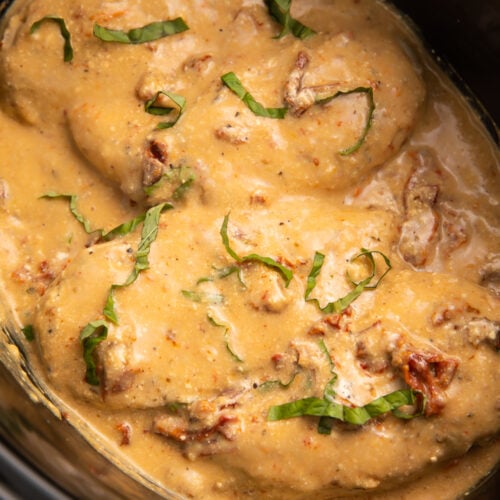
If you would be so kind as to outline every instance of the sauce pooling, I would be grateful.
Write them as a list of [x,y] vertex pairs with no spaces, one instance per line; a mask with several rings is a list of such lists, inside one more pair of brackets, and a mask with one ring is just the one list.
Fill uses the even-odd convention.
[[500,455],[496,439],[499,427],[498,153],[464,102],[421,49],[413,34],[385,4],[375,1],[297,1],[280,15],[275,2],[100,2],[88,0],[79,5],[35,0],[23,3],[6,25],[0,56],[1,117],[0,242],[6,258],[0,275],[22,325],[33,326],[32,355],[51,388],[109,440],[107,445],[159,483],[186,496],[200,498],[339,498],[347,495],[374,496],[428,495],[431,488],[444,488],[452,499],[469,488],[495,465]]

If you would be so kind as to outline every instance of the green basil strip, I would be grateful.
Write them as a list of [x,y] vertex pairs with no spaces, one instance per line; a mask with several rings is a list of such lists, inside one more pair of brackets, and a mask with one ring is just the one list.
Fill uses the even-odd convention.
[[126,287],[135,282],[141,272],[149,268],[149,260],[148,258],[151,246],[157,236],[160,216],[162,212],[174,208],[170,203],[161,203],[151,208],[146,212],[140,240],[135,256],[135,263],[133,269],[124,283],[111,285],[106,301],[103,312],[106,318],[116,324],[118,324],[118,320],[115,309],[114,296],[115,289]]
[[[323,394],[323,398],[327,401],[331,403],[335,403],[336,392],[334,387],[338,379],[338,375],[335,371],[335,366],[327,347],[322,338],[319,343],[319,347],[326,356],[330,366],[330,370],[332,377],[327,383],[324,389]],[[331,432],[333,421],[330,417],[320,417],[317,429],[319,434],[330,434]]]
[[195,180],[195,175],[192,168],[183,165],[178,167],[174,167],[161,175],[161,177],[158,181],[151,185],[143,188],[146,195],[149,196],[153,195],[155,191],[165,183],[174,183],[179,182],[179,186],[174,191],[172,195],[172,200],[177,201],[183,198],[187,190],[191,187]]
[[[367,257],[371,265],[371,272],[369,276],[360,282],[355,282],[348,278],[354,286],[353,290],[343,297],[329,303],[323,307],[321,307],[318,299],[314,298],[309,298],[310,294],[316,286],[316,279],[320,272],[324,262],[324,255],[319,252],[315,252],[312,267],[307,279],[306,293],[304,297],[306,301],[315,303],[320,310],[326,314],[335,313],[341,313],[367,289],[375,289],[392,267],[390,260],[381,251],[371,251],[361,247],[361,252],[352,258],[351,262],[361,257]],[[374,285],[370,284],[376,273],[376,264],[373,255],[378,254],[382,256],[387,267],[385,271],[380,277]]]
[[234,93],[239,97],[254,114],[258,116],[276,119],[282,119],[286,116],[287,108],[266,108],[255,100],[250,93],[246,91],[238,77],[232,72],[224,74],[221,78],[222,82]]
[[149,268],[148,256],[150,251],[151,245],[156,238],[158,233],[160,216],[163,212],[174,208],[170,203],[161,203],[149,209],[146,214],[142,231],[141,238],[136,255],[136,267],[139,272]]
[[333,95],[328,97],[317,100],[315,104],[325,104],[342,95],[346,95],[356,93],[361,93],[366,95],[368,103],[368,110],[366,122],[361,134],[357,142],[351,146],[339,151],[339,154],[343,156],[347,156],[353,153],[359,149],[365,141],[367,135],[371,127],[373,119],[373,115],[375,110],[375,104],[373,94],[373,89],[370,87],[358,87],[348,91],[339,91]]
[[174,414],[178,414],[183,410],[184,410],[188,407],[188,403],[186,403],[178,401],[175,401],[171,402],[167,402],[164,407],[169,413]]
[[305,299],[308,300],[310,294],[316,286],[316,279],[320,273],[325,259],[325,255],[319,252],[315,252],[312,265],[311,270],[307,278],[306,284]]
[[[369,260],[372,267],[372,272],[370,275],[370,280],[374,277],[376,270],[376,265],[374,260],[373,255],[376,254],[380,255],[383,259],[386,265],[386,269],[384,273],[380,277],[375,284],[365,286],[366,289],[375,289],[388,272],[392,269],[392,265],[389,259],[386,255],[379,251],[375,250],[369,250],[362,247],[360,253],[352,258],[351,263],[361,257],[367,257]],[[350,281],[356,286],[365,281],[359,282]]]
[[335,419],[328,417],[323,416],[319,418],[319,419],[317,427],[317,432],[320,434],[326,435],[330,435],[332,431],[333,425],[335,421]]
[[136,217],[131,220],[121,224],[107,232],[102,229],[91,229],[90,221],[81,214],[77,208],[78,195],[72,194],[64,194],[53,192],[49,192],[40,197],[43,198],[55,199],[60,198],[69,200],[70,212],[81,225],[88,234],[95,233],[100,233],[99,240],[105,242],[110,241],[116,238],[130,233],[135,230],[136,227],[144,221],[146,214],[144,213]]
[[81,224],[85,231],[85,232],[89,234],[95,232],[91,228],[90,221],[83,216],[77,209],[77,204],[78,196],[74,194],[66,194],[54,192],[51,191],[41,196],[41,198],[55,199],[59,198],[69,200],[69,205],[70,211],[76,220]]
[[189,28],[182,18],[175,18],[177,19],[154,22],[138,28],[131,29],[127,32],[120,30],[114,30],[99,25],[95,23],[93,29],[94,36],[105,42],[112,42],[128,44],[139,44],[154,41],[164,37],[183,32]]
[[194,175],[183,181],[182,181],[180,185],[175,189],[172,195],[172,199],[175,201],[179,201],[179,200],[183,199],[186,193],[190,188],[194,182],[195,179]]
[[100,241],[106,242],[114,239],[120,236],[126,235],[134,231],[136,227],[142,223],[145,219],[147,213],[143,213],[127,222],[121,224],[111,230],[107,232],[102,231],[102,233],[100,237]]
[[116,284],[112,284],[108,292],[108,293],[103,311],[104,316],[110,321],[114,323],[114,324],[118,324],[118,319],[115,308],[114,293],[117,288],[120,288],[125,285]]
[[[211,282],[217,279],[223,279],[235,273],[240,274],[240,268],[235,265],[230,265],[219,269],[215,269],[215,275],[206,276],[198,279],[196,283],[197,285],[206,282]],[[240,281],[241,283],[241,278]]]
[[283,389],[285,389],[289,388],[295,379],[299,372],[300,371],[295,371],[291,376],[290,380],[287,382],[283,382],[279,379],[269,380],[262,383],[257,387],[257,389],[265,391],[275,387],[278,386]]
[[287,288],[293,276],[293,272],[289,269],[270,257],[265,257],[255,254],[251,254],[241,257],[237,255],[235,251],[231,248],[227,232],[227,228],[229,219],[229,213],[224,218],[220,231],[224,247],[230,256],[240,263],[254,261],[259,262],[278,271],[282,276],[285,282],[285,286]]
[[330,366],[330,371],[333,377],[329,381],[325,387],[324,392],[324,399],[328,401],[333,402],[336,395],[336,392],[333,387],[337,381],[338,377],[337,373],[335,371],[335,367],[334,363],[326,346],[322,338],[319,343],[319,346],[321,350],[326,356]]
[[200,292],[189,290],[180,290],[183,296],[192,301],[198,303],[220,304],[224,303],[224,297],[222,294],[212,293]]
[[72,61],[73,57],[73,51],[71,43],[71,35],[65,23],[64,19],[56,16],[49,15],[45,16],[32,24],[30,30],[30,35],[37,31],[42,24],[46,22],[54,22],[58,24],[60,31],[61,35],[64,40],[63,55],[64,53],[64,61],[68,62]]
[[226,349],[231,356],[236,362],[243,363],[243,359],[234,351],[230,345],[230,329],[227,325],[219,323],[215,318],[209,314],[206,315],[208,319],[211,324],[217,327],[225,328],[224,335],[224,341]]
[[108,326],[106,322],[102,320],[99,320],[88,323],[81,332],[80,337],[83,347],[83,356],[86,366],[86,381],[91,385],[99,385],[100,382],[97,373],[97,369],[94,358],[94,352],[98,345],[107,338],[108,332]]
[[335,403],[331,403],[323,399],[314,397],[309,397],[280,405],[272,406],[269,411],[267,417],[268,421],[274,421],[298,417],[305,416],[316,416],[320,417],[327,416],[341,420],[343,420],[343,410],[342,405]]
[[154,115],[166,115],[173,111],[175,108],[156,105],[156,101],[160,95],[164,95],[174,102],[178,108],[178,112],[176,116],[173,120],[165,122],[160,122],[155,128],[159,130],[173,127],[177,122],[185,110],[186,104],[186,100],[183,96],[170,92],[160,90],[151,98],[145,103],[144,108],[147,113]]
[[[140,272],[149,268],[149,262],[148,257],[151,245],[157,237],[160,216],[163,211],[174,208],[169,203],[162,203],[149,209],[144,216],[139,216],[128,224],[127,229],[134,228],[141,222],[141,217],[144,221],[141,237],[135,256],[135,264],[133,269],[124,283],[111,285],[103,311],[104,316],[110,321],[117,324],[118,320],[114,305],[114,293],[115,289],[127,286],[133,283],[137,278]],[[97,370],[94,358],[94,352],[98,345],[107,338],[109,325],[105,320],[97,320],[87,324],[82,330],[80,334],[80,339],[83,346],[83,355],[86,366],[86,382],[92,385],[99,385],[100,381],[97,375]],[[121,231],[114,230],[109,233],[117,234]]]
[[[270,421],[275,421],[303,416],[327,417],[355,425],[362,425],[374,418],[389,412],[393,412],[396,417],[400,418],[401,412],[395,411],[404,406],[411,406],[415,405],[416,399],[414,391],[410,389],[395,391],[384,396],[380,397],[365,405],[360,407],[348,407],[336,402],[331,402],[324,399],[313,397],[306,398],[271,407],[266,418]],[[404,418],[413,418],[422,414],[420,413],[415,413],[411,414],[405,414]]]
[[265,3],[271,16],[282,26],[282,31],[275,38],[281,38],[291,32],[296,38],[304,39],[316,33],[315,31],[292,18],[290,12],[291,0],[265,0]]
[[23,333],[27,341],[32,342],[35,338],[34,330],[33,325],[29,324],[21,328],[22,333]]

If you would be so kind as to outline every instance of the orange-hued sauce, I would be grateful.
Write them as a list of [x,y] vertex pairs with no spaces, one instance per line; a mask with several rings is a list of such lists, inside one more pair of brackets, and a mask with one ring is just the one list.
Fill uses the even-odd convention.
[[[20,326],[33,326],[34,341],[25,341],[40,379],[103,440],[105,449],[162,487],[189,498],[211,499],[258,498],[457,498],[485,476],[500,460],[499,253],[499,154],[474,113],[425,52],[414,34],[385,3],[373,0],[295,0],[290,15],[315,32],[303,40],[290,33],[278,38],[281,28],[262,1],[53,1],[19,1],[5,22],[0,53],[0,282]],[[141,44],[105,42],[93,35],[93,24],[124,31],[180,16],[190,29]],[[344,407],[345,422],[330,419],[331,433],[318,432],[318,415],[272,420],[269,410],[304,398]],[[373,416],[360,426],[346,416],[380,397],[412,388],[417,396],[414,404]],[[170,204],[153,227],[157,233],[146,245],[142,226],[104,242],[97,228],[107,231],[165,202]],[[232,71],[250,95],[265,107],[287,109],[283,119],[255,115],[220,79]],[[73,60],[63,61],[63,39],[58,23],[50,19],[30,33],[33,23],[49,15],[63,19],[71,35]],[[80,335],[100,320],[92,336],[107,332],[89,352]],[[160,90],[156,105],[174,108],[168,115],[153,115],[144,107]],[[156,124],[174,119],[179,110],[171,95],[186,99],[178,122],[160,130]],[[115,320],[105,315],[111,296]],[[86,230],[77,219],[81,215],[91,226]]]

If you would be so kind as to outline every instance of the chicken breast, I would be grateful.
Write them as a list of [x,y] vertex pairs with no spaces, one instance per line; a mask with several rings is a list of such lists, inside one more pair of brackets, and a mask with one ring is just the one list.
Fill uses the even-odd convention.
[[[137,2],[133,9],[122,10],[118,4],[87,2],[72,7],[68,23],[71,27],[75,58],[69,65],[61,61],[56,26],[46,25],[30,35],[30,25],[45,14],[44,1],[30,2],[22,24],[11,21],[8,51],[1,53],[1,83],[13,113],[32,124],[68,123],[72,143],[91,164],[135,201],[145,198],[147,189],[172,167],[189,166],[195,170],[201,186],[215,197],[229,176],[270,180],[280,175],[288,188],[322,187],[336,191],[351,185],[398,152],[411,130],[425,93],[418,65],[412,58],[402,32],[382,33],[383,21],[376,15],[353,28],[352,17],[359,17],[357,11],[326,21],[324,13],[328,2],[318,2],[304,13],[305,20],[318,31],[315,36],[300,40],[294,37],[281,38],[279,51],[275,50],[276,23],[261,2],[231,2],[223,9],[217,9],[218,2],[205,2],[202,10],[196,2],[169,3],[166,10],[149,2]],[[126,30],[158,18],[182,16],[190,29],[153,44],[124,48],[122,44],[104,43],[91,34],[92,21],[113,29]],[[230,72],[235,74],[250,95],[266,107],[284,109],[284,120],[257,116],[222,83],[221,77]],[[160,91],[182,96],[187,101],[177,126],[157,131],[158,123],[173,121],[180,107]],[[157,105],[174,109],[166,119],[147,113],[144,105],[158,97]],[[156,176],[150,176],[151,140],[161,145],[164,152],[158,160]],[[62,67],[65,77],[56,79],[38,78]],[[53,3],[50,8],[56,13],[65,2]],[[38,50],[43,55],[34,65],[31,58]],[[81,19],[89,19],[84,28]]]

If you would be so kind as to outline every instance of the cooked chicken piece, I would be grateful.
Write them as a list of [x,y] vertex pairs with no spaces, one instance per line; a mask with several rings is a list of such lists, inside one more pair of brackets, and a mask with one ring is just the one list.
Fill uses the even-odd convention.
[[418,163],[408,180],[404,192],[404,220],[401,227],[401,233],[399,241],[399,249],[404,259],[415,267],[423,267],[432,257],[435,245],[438,239],[438,232],[440,217],[435,207],[440,189],[440,185],[436,183],[436,175],[433,171],[434,166],[432,157],[426,152],[421,152],[418,158]]
[[[121,47],[96,40],[87,29],[72,33],[79,64],[62,66],[64,86],[52,79],[40,79],[38,75],[61,69],[61,61],[40,34],[14,37],[8,53],[0,59],[1,75],[0,85],[7,90],[10,108],[38,127],[70,127],[70,140],[90,164],[135,201],[144,201],[143,179],[148,186],[158,176],[159,170],[150,165],[149,138],[162,118],[145,111],[145,103],[160,91],[172,92],[186,98],[186,109],[176,124],[161,134],[169,137],[168,152],[169,164],[194,166],[199,162],[209,167],[210,196],[218,196],[234,173],[263,183],[276,182],[276,173],[281,172],[289,190],[301,191],[306,187],[319,187],[336,190],[351,186],[395,154],[408,136],[425,93],[420,74],[403,49],[398,37],[385,36],[365,22],[354,33],[342,18],[333,35],[331,29],[316,33],[307,51],[297,46],[294,36],[282,38],[276,52],[276,24],[263,5],[234,2],[214,18],[216,5],[210,2],[201,10],[193,0],[179,7],[188,19],[189,30],[150,44],[137,44],[134,53],[140,53],[140,64]],[[220,76],[232,70],[250,94],[265,107],[290,106],[290,115],[280,120],[255,116],[240,99],[227,89],[221,94]],[[328,97],[337,90],[350,91],[358,87],[373,89],[375,109],[369,132],[353,154],[340,154],[359,142],[368,121],[368,105],[364,95],[354,93],[334,100],[327,104],[313,104],[317,98]],[[71,18],[91,18],[97,15],[88,7],[74,5]],[[232,199],[243,199],[249,196],[248,182],[240,182],[232,191]],[[35,48],[40,51],[40,68],[26,57]],[[160,7],[150,4],[145,20],[160,15]],[[110,16],[102,18],[105,25],[124,22]],[[160,93],[157,104],[168,107],[168,99]],[[28,25],[41,12],[29,11]],[[283,76],[284,68],[292,68],[289,78]],[[262,53],[274,56],[263,60]],[[101,84],[94,84],[98,74]]]
[[237,145],[243,144],[249,142],[249,131],[247,127],[236,125],[231,124],[227,124],[222,126],[215,130],[215,136],[219,139],[224,140],[232,144]]
[[[239,263],[227,252],[220,235],[222,219],[219,210],[206,208],[203,222],[191,218],[189,212],[174,209],[162,215],[159,233],[150,250],[150,267],[131,285],[113,290],[118,324],[109,323],[106,339],[99,343],[93,354],[99,380],[99,388],[84,382],[85,367],[79,335],[88,322],[103,318],[103,311],[111,285],[124,283],[133,268],[138,234],[130,235],[126,239],[97,244],[80,253],[45,294],[37,313],[36,327],[44,361],[52,382],[98,405],[114,408],[130,407],[141,408],[157,407],[172,401],[190,402],[198,398],[208,399],[227,389],[228,384],[242,376],[236,369],[242,361],[245,367],[268,368],[271,355],[286,349],[293,331],[304,335],[322,313],[312,305],[304,311],[303,289],[300,282],[309,271],[305,266],[294,268],[288,264],[298,276],[286,287],[282,274],[258,261]],[[334,235],[346,227],[346,214],[328,212],[328,205],[311,201],[288,224],[280,225],[282,211],[252,210],[232,215],[228,225],[229,244],[240,256],[256,253],[266,257],[288,259],[292,262],[307,262],[318,247],[326,251],[334,245],[335,251],[330,251],[329,265],[345,271],[345,256],[350,257],[357,251],[357,244],[366,245],[392,229],[388,219],[376,214],[370,222],[362,213],[350,213],[348,225],[354,227],[355,241],[336,241]],[[346,284],[344,279],[323,283],[322,290],[333,290]],[[234,272],[226,275],[218,270],[241,267],[242,282]],[[319,229],[311,231],[309,222],[312,216],[323,223]],[[285,311],[291,315],[290,325],[284,326]],[[289,211],[290,204],[283,200],[282,210]],[[311,236],[299,245],[295,244],[307,234]],[[80,375],[75,379],[75,366],[80,366]],[[208,378],[215,381],[207,387],[203,381]],[[62,350],[56,350],[66,335]],[[193,252],[192,248],[203,248],[203,252]],[[228,350],[243,360],[238,362]],[[181,239],[185,242],[181,247],[176,244]]]
[[225,453],[234,450],[235,446],[232,442],[236,437],[237,433],[241,431],[237,409],[241,395],[236,393],[232,396],[222,395],[211,400],[198,400],[189,404],[173,404],[171,413],[162,413],[153,420],[153,431],[182,445],[184,453],[192,460],[200,455],[204,456],[219,453]]
[[[383,448],[391,465],[400,462],[400,449],[417,436],[423,445],[411,464],[410,474],[419,472],[428,465],[427,446],[436,446],[434,434],[445,431],[449,438],[438,445],[443,456],[495,431],[496,423],[490,418],[496,395],[492,394],[491,403],[476,404],[481,391],[475,391],[479,380],[461,375],[480,371],[490,391],[497,386],[497,352],[450,336],[446,323],[431,320],[447,295],[450,304],[462,297],[477,317],[500,321],[484,288],[446,275],[391,271],[374,291],[366,291],[353,303],[346,319],[325,316],[315,305],[304,301],[304,288],[310,266],[295,266],[286,313],[270,313],[247,307],[248,292],[234,273],[217,279],[216,269],[237,264],[226,251],[220,237],[221,214],[206,208],[203,225],[181,209],[163,214],[161,230],[150,252],[150,266],[133,285],[115,291],[115,304],[119,325],[110,325],[108,336],[95,350],[101,385],[91,386],[82,380],[85,368],[78,336],[85,324],[100,317],[109,285],[125,281],[134,260],[135,239],[128,244],[114,241],[92,247],[72,262],[45,294],[34,324],[48,376],[55,388],[65,390],[98,406],[108,408],[156,408],[153,429],[181,445],[189,458],[208,454],[223,467],[234,467],[254,481],[276,480],[292,488],[312,482],[319,489],[327,488],[333,476],[345,488],[355,487],[374,477],[383,480],[385,474],[369,456],[359,457],[344,475],[332,465],[359,447],[359,435],[370,449]],[[350,219],[350,231],[366,247],[377,232],[392,231],[387,212],[372,213],[373,221],[367,220],[365,211],[353,228],[356,211],[330,213],[325,204],[306,203],[292,216],[291,206],[283,200],[277,212],[267,209],[232,212],[228,230],[229,245],[239,254],[281,255],[291,262],[300,262],[320,248],[334,264],[323,268],[314,291],[324,304],[335,291],[334,269],[345,276],[346,262],[352,255],[353,243],[335,237]],[[271,406],[310,396],[321,398],[330,381],[338,402],[350,406],[359,406],[409,385],[427,396],[426,415],[433,415],[432,431],[416,416],[401,434],[401,422],[391,414],[380,418],[385,432],[380,433],[372,422],[359,429],[336,426],[322,446],[289,457],[290,464],[278,470],[257,467],[264,460],[281,455],[282,443],[310,436],[317,424],[315,418],[269,423],[265,418]],[[471,405],[475,406],[473,435],[464,435],[460,417]],[[217,403],[235,389],[250,387],[238,401],[236,406]],[[331,322],[319,338],[308,333],[320,321]],[[205,283],[216,291],[223,302],[213,302],[205,287]],[[255,446],[255,435],[266,432],[265,447]],[[178,413],[169,414],[161,409],[180,404]],[[279,225],[281,214],[288,213],[290,223]],[[317,460],[327,464],[318,477]],[[228,449],[237,450],[238,462],[228,453]],[[182,236],[185,243],[180,249],[175,241]],[[203,249],[202,255],[189,250],[195,246]],[[317,223],[314,230],[309,225],[313,215]],[[228,347],[238,354],[240,361],[228,352]],[[194,291],[190,299],[181,291]],[[394,445],[385,447],[388,437]]]
[[488,341],[495,349],[500,350],[500,322],[490,320],[487,318],[473,318],[464,325],[464,330],[466,333],[468,339],[473,345],[477,345],[481,342]]
[[453,334],[460,333],[472,344],[476,346],[483,342],[489,342],[494,348],[499,349],[500,339],[500,322],[479,316],[480,311],[462,300],[448,303],[439,307],[432,317],[432,321],[433,325],[440,326],[445,325]]

